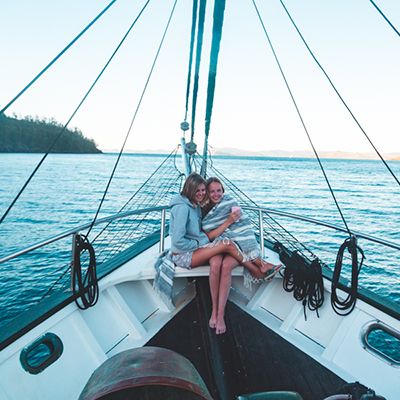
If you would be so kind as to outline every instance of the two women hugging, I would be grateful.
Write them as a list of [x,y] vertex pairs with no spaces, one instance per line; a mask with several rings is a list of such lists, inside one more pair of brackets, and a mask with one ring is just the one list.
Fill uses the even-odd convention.
[[212,301],[212,313],[209,322],[209,326],[216,329],[216,334],[223,334],[226,330],[224,318],[225,308],[231,284],[231,270],[241,264],[249,276],[260,279],[272,279],[283,265],[274,265],[262,259],[257,241],[249,218],[243,213],[234,198],[224,193],[224,188],[219,178],[210,178],[206,181],[198,173],[192,173],[187,178],[180,195],[176,196],[171,202],[170,234],[171,240],[171,260],[179,267],[190,269],[206,264],[210,264],[210,289]]

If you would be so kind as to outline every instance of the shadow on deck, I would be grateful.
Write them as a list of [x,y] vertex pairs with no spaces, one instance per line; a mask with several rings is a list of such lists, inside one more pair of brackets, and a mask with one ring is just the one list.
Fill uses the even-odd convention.
[[329,396],[346,383],[340,378],[240,309],[232,303],[228,302],[226,315],[227,333],[219,336],[207,326],[211,308],[210,297],[207,278],[199,278],[196,284],[198,293],[195,299],[161,330],[147,345],[163,347],[177,352],[190,360],[203,378],[214,400],[231,400],[240,394],[257,392],[286,390],[298,392],[306,400],[319,400]]

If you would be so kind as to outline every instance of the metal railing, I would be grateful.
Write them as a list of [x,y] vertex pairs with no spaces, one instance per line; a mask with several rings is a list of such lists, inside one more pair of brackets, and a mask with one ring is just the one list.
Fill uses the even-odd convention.
[[[336,231],[347,233],[346,229],[331,223],[329,223],[283,211],[269,209],[264,207],[244,206],[244,210],[252,211],[258,213],[258,232],[260,240],[260,248],[263,255],[264,249],[264,215],[276,215],[305,222],[311,224],[326,227]],[[167,206],[154,207],[139,209],[121,213],[114,214],[110,216],[98,219],[94,225],[100,225],[136,215],[160,211],[160,238],[159,251],[163,252],[166,233],[166,212],[171,207]],[[0,264],[55,242],[78,233],[90,227],[91,223],[87,223],[76,227],[66,231],[11,254],[0,259]],[[379,238],[356,231],[351,232],[357,237],[398,250],[400,250],[400,244]]]
[[[56,242],[78,233],[90,227],[92,223],[87,223],[68,230],[37,243],[2,258],[0,258],[0,264],[11,260],[52,243]],[[159,206],[157,207],[153,207],[134,210],[127,212],[119,213],[96,220],[94,226],[96,226],[132,216],[159,211],[161,212],[160,225],[160,235],[166,235],[165,234],[165,221],[166,211],[170,206]],[[160,240],[160,242],[164,243],[164,236]]]
[[[264,231],[264,225],[262,216],[265,214],[268,215],[272,214],[305,222],[316,225],[322,226],[341,232],[347,233],[346,229],[337,225],[314,219],[297,215],[292,213],[260,207],[247,206],[242,209],[253,211],[259,213],[259,219],[260,241],[264,236],[260,233]],[[356,231],[352,231],[352,234],[359,238],[362,238],[375,243],[380,244],[400,251],[400,244],[383,239],[379,238]]]

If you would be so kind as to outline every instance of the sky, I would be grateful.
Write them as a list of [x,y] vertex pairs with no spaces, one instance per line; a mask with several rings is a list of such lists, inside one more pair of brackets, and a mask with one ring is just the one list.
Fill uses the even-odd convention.
[[[400,153],[400,38],[383,19],[368,0],[285,0],[285,4],[314,53],[378,150],[384,153]],[[209,142],[215,148],[235,148],[247,151],[307,151],[311,148],[268,44],[251,0],[227,0]],[[6,104],[111,1],[103,0],[1,0],[0,5],[0,108]],[[152,0],[109,67],[70,124],[94,140],[101,149],[107,151],[120,149],[133,117],[174,2],[170,0]],[[372,152],[372,148],[336,95],[300,40],[278,0],[255,0],[310,135],[318,151]],[[146,1],[142,0],[118,0],[109,10],[52,68],[6,111],[6,115],[35,116],[66,122]],[[172,150],[181,138],[180,123],[184,117],[191,20],[191,0],[178,0],[170,27],[126,145],[126,150]],[[203,144],[207,77],[213,2],[208,1],[195,132],[195,140],[201,149]],[[400,2],[396,0],[375,0],[377,4],[396,27],[400,30]]]

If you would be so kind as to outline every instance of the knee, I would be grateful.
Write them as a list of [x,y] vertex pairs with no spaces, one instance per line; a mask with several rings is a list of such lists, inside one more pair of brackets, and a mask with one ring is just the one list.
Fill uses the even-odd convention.
[[232,241],[228,240],[224,240],[224,242],[223,242],[225,247],[227,251],[234,251],[236,248]]

